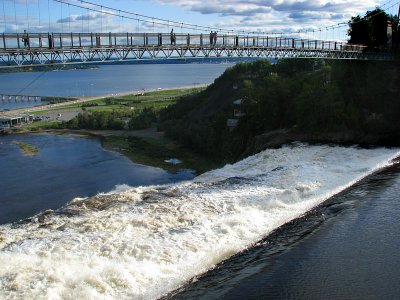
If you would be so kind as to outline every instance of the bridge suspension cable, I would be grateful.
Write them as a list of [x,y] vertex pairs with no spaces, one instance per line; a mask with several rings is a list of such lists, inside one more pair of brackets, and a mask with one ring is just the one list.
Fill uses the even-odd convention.
[[[84,0],[74,0],[79,3],[66,2],[66,0],[52,0],[62,4],[84,9],[110,16],[117,17],[119,20],[119,29],[121,32],[121,19],[130,19],[138,22],[138,29],[140,26],[140,22],[146,23],[154,29],[156,25],[168,27],[168,31],[170,26],[173,26],[183,29],[183,28],[195,31],[213,30],[217,30],[221,33],[235,34],[235,32],[239,35],[255,35],[262,36],[269,35],[289,36],[313,33],[314,34],[318,33],[322,36],[322,32],[334,31],[337,29],[347,28],[349,22],[341,22],[333,25],[317,28],[308,28],[296,30],[290,30],[278,32],[276,31],[266,32],[257,31],[233,30],[220,28],[213,26],[198,25],[155,17],[110,7]],[[380,8],[385,11],[397,5],[400,2],[397,0],[389,0],[380,6]],[[342,30],[343,34],[347,34],[347,29]],[[365,17],[372,18],[377,14]],[[88,20],[91,18],[88,14]],[[121,13],[126,15],[121,15]]]

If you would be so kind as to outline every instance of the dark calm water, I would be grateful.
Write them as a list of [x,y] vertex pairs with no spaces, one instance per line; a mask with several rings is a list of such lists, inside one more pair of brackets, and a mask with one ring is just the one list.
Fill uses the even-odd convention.
[[[125,157],[112,151],[107,151],[102,148],[99,140],[94,138],[83,138],[68,136],[41,134],[30,134],[28,135],[20,135],[0,136],[0,168],[1,172],[0,189],[0,224],[12,222],[29,217],[43,210],[50,209],[57,209],[74,198],[79,197],[93,196],[100,192],[108,192],[114,189],[118,185],[125,185],[134,186],[160,184],[180,181],[194,177],[190,171],[185,171],[175,174],[169,173],[161,169],[135,164]],[[27,143],[39,147],[39,153],[34,156],[23,155],[15,143],[17,141]]]
[[400,247],[400,165],[397,164],[364,180],[348,190],[336,196],[304,217],[280,228],[267,238],[250,249],[233,257],[202,277],[183,289],[177,294],[167,298],[180,299],[400,299],[400,258],[398,254]]

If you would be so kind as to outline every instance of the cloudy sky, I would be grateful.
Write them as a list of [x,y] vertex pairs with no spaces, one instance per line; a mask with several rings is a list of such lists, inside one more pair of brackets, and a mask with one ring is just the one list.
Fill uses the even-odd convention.
[[[26,28],[30,31],[54,32],[109,31],[131,32],[140,31],[166,32],[173,28],[179,32],[193,32],[184,25],[165,21],[158,21],[157,18],[196,25],[198,30],[203,26],[202,31],[207,33],[208,27],[227,30],[257,32],[292,32],[307,29],[315,29],[334,25],[348,20],[353,16],[383,5],[391,13],[396,13],[398,0],[246,0],[124,0],[87,0],[100,6],[96,6],[77,0],[0,0],[0,27],[4,31],[9,32],[22,31]],[[340,34],[346,32],[347,26],[318,34],[332,34],[332,38],[339,38]],[[156,18],[143,18],[131,13],[136,13]]]

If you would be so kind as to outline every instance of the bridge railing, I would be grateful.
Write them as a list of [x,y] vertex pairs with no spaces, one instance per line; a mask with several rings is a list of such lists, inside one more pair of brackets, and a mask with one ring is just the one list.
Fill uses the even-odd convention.
[[362,51],[366,48],[361,45],[351,45],[341,42],[303,39],[282,37],[252,36],[234,35],[221,35],[213,36],[209,34],[193,34],[177,33],[172,35],[169,33],[36,33],[22,34],[20,33],[8,34],[3,33],[0,42],[0,50],[6,51],[31,50],[45,51],[47,49],[61,49],[66,50],[71,49],[90,48],[99,49],[103,48],[128,47],[168,47],[166,46],[215,47],[248,48],[274,48],[322,50],[353,51]]

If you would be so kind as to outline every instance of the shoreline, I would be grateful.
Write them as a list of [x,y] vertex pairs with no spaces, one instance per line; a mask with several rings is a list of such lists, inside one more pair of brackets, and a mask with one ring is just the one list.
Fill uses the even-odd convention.
[[[0,116],[3,116],[15,114],[23,114],[41,111],[45,111],[71,105],[83,103],[96,100],[99,100],[112,97],[121,97],[131,95],[140,95],[143,93],[155,92],[160,91],[170,91],[183,90],[195,88],[200,88],[209,86],[211,84],[195,84],[193,85],[181,86],[175,87],[161,88],[157,88],[146,90],[138,90],[120,93],[113,93],[104,95],[80,97],[76,100],[53,104],[47,104],[33,107],[12,109],[8,111],[0,111]],[[58,97],[57,95],[53,97]]]
[[[125,130],[127,129],[116,130],[68,129],[46,128],[46,122],[44,126],[32,127],[33,123],[9,129],[3,134],[16,134],[45,133],[59,135],[75,135],[80,136],[85,135],[99,138],[102,146],[105,149],[117,152],[131,160],[132,162],[155,167],[158,167],[173,173],[187,169],[194,170],[197,175],[210,170],[221,166],[221,163],[216,162],[207,157],[203,156],[175,141],[164,136],[164,132],[159,132],[156,128],[152,127],[147,129],[133,130]],[[142,93],[142,91],[131,92],[107,95],[85,98],[77,100],[32,108],[20,109],[6,112],[9,114],[15,114],[24,112],[43,111],[57,112],[72,105],[97,100],[101,100],[110,97],[120,97],[128,95],[136,95]],[[143,91],[145,94],[157,92],[164,93],[170,91],[182,91],[205,87],[208,85],[197,85],[183,86],[165,89],[155,89]]]
[[[9,135],[36,134],[49,134],[56,135],[73,136],[85,138],[98,138],[103,149],[116,152],[124,156],[134,163],[160,168],[172,173],[176,173],[183,170],[192,170],[196,176],[206,172],[223,166],[223,164],[212,160],[193,151],[164,136],[164,132],[160,132],[153,128],[150,129],[126,131],[122,130],[99,130],[77,129],[45,129],[34,131],[23,131],[11,133]],[[165,160],[178,159],[181,163],[170,163]]]

